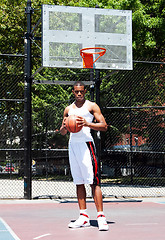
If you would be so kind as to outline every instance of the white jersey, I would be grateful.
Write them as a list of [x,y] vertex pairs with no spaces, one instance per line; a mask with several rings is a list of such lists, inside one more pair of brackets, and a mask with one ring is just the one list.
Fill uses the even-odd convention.
[[[86,100],[82,107],[78,108],[79,107],[73,108],[74,103],[72,103],[68,113],[69,117],[71,115],[75,115],[80,116],[86,119],[86,121],[90,123],[92,122],[94,117],[89,111],[87,107],[89,101],[87,100]],[[84,126],[79,132],[75,133],[70,133],[70,141],[73,142],[86,142],[93,141],[93,138],[90,131],[90,128]]]

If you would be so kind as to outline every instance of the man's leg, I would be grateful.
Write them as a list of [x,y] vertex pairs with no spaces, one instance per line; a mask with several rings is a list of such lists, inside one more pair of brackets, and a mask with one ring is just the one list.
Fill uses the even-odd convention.
[[86,209],[86,190],[84,184],[80,184],[82,185],[76,185],[77,195],[78,202],[79,206],[79,209],[82,210]]
[[107,231],[109,228],[107,223],[106,220],[103,210],[103,206],[102,193],[101,189],[99,185],[91,185],[92,191],[93,196],[97,211],[97,216],[98,226],[100,231]]
[[80,211],[80,215],[78,219],[74,222],[72,222],[68,225],[71,229],[72,228],[89,227],[90,226],[89,217],[87,213],[86,204],[86,190],[84,184],[80,184],[82,185],[76,185],[77,193],[77,197]]
[[101,189],[99,185],[91,185],[92,191],[92,193],[94,200],[96,206],[97,212],[103,211],[103,204],[102,197],[102,193]]

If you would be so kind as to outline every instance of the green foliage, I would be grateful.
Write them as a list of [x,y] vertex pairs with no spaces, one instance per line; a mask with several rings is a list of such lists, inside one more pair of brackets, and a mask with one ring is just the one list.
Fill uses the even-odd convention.
[[[78,1],[76,0],[54,0],[32,0],[32,8],[34,8],[34,13],[32,16],[32,29],[41,17],[41,4],[51,4],[68,6],[87,7],[96,7],[96,5],[101,8],[125,10],[132,10],[133,40],[133,55],[135,60],[156,59],[163,62],[165,45],[165,13],[164,0],[89,0],[91,1],[83,0]],[[34,126],[33,133],[39,133],[48,130],[59,129],[59,123],[61,123],[63,111],[72,96],[70,87],[67,89],[57,85],[51,86],[39,84],[34,84],[32,88],[32,98],[33,120]],[[24,53],[24,34],[26,31],[26,16],[25,11],[26,5],[26,1],[16,0],[1,0],[0,7],[0,53]],[[133,72],[138,76],[135,80],[138,84],[132,90],[132,100],[133,104],[145,105],[160,105],[164,103],[164,78],[163,74],[159,75],[154,75],[154,71],[149,69],[143,72],[137,69]],[[124,71],[122,81],[118,81],[114,76],[109,79],[103,81],[101,88],[103,93],[108,93],[111,97],[109,104],[112,106],[119,106],[128,104],[128,99],[130,84],[130,72]],[[11,90],[13,79],[21,78],[23,83],[23,64],[19,66],[15,64],[4,61],[0,61],[0,69],[4,69],[6,79],[1,81],[1,87],[3,94],[2,98],[8,98],[7,94],[11,93],[11,98],[23,97],[23,84],[19,82],[16,90]],[[71,80],[69,76],[75,76],[74,81],[82,78],[76,75],[76,70],[66,69],[64,78],[63,72],[56,69],[46,69],[35,76],[35,80],[41,81],[48,80],[54,81],[59,80]],[[41,41],[32,40],[32,57],[33,74],[41,65]],[[22,112],[22,103],[21,107],[11,105],[6,107],[3,103],[0,108],[7,113],[10,110],[16,111],[20,108],[20,112]],[[121,118],[121,124],[125,130],[128,123],[124,122],[125,114]],[[35,32],[35,36],[41,36],[41,23]],[[111,131],[118,133],[119,128],[114,126]],[[104,94],[101,98],[101,102],[106,105]],[[122,25],[118,27],[121,32]],[[144,93],[148,98],[143,97]],[[48,118],[44,116],[48,113]],[[138,91],[143,88],[144,91]],[[18,93],[13,95],[16,91]],[[107,73],[101,73],[104,75]],[[153,80],[155,84],[152,84]],[[51,26],[53,27],[53,22]]]
[[[146,58],[152,59],[158,57],[160,58],[164,56],[165,34],[165,15],[164,0],[151,0],[147,1],[139,0],[103,0],[105,1],[93,0],[89,1],[85,0],[60,1],[46,0],[32,0],[32,6],[34,9],[34,13],[32,18],[32,22],[33,26],[34,26],[40,17],[41,13],[40,9],[42,4],[50,4],[72,6],[88,7],[92,7],[99,6],[100,8],[104,8],[124,10],[132,10],[133,30],[133,42],[134,58]],[[26,15],[25,13],[26,1],[16,0],[11,1],[7,0],[1,0],[0,9],[0,30],[1,34],[0,39],[0,51],[4,53],[8,52],[11,53],[15,53],[19,52],[23,53],[23,38],[26,31]]]
[[25,2],[17,0],[17,1],[2,0],[0,6],[0,33],[1,31],[0,40],[0,49],[1,53],[18,53],[23,52],[23,38],[26,27],[26,18],[24,13],[25,11]]

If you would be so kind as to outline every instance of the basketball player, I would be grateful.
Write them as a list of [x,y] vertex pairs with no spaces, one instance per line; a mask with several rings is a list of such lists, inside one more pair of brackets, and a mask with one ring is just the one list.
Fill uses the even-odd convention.
[[[85,85],[79,81],[74,83],[72,91],[75,97],[75,102],[65,108],[63,118],[62,125],[60,129],[61,134],[64,135],[68,132],[67,131],[65,124],[66,117],[70,115],[74,115],[78,116],[77,120],[79,125],[83,126],[82,130],[77,133],[70,133],[69,148],[69,159],[71,171],[74,183],[76,184],[77,195],[80,212],[80,216],[75,222],[71,222],[68,226],[70,228],[75,228],[86,227],[90,226],[89,216],[87,212],[86,199],[86,195],[85,184],[90,184],[92,191],[93,196],[97,211],[97,216],[98,226],[100,231],[104,231],[108,230],[108,227],[105,216],[103,212],[103,207],[102,194],[100,186],[99,169],[98,163],[95,150],[95,146],[93,140],[90,130],[91,129],[98,131],[107,131],[107,125],[105,120],[98,105],[95,103],[85,99],[86,90]],[[96,122],[92,122],[95,118]]]

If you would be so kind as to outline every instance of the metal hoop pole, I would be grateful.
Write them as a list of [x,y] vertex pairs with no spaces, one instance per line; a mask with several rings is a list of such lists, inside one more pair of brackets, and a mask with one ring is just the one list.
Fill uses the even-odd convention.
[[31,151],[31,86],[32,82],[31,75],[31,41],[30,37],[31,29],[31,13],[32,15],[31,1],[27,0],[26,15],[27,13],[27,33],[25,33],[25,43],[24,41],[25,47],[25,76],[24,74],[25,81],[25,85],[24,96],[25,100],[24,107],[24,198],[30,200],[31,198],[32,187],[31,172],[32,174],[31,168],[32,164]]

